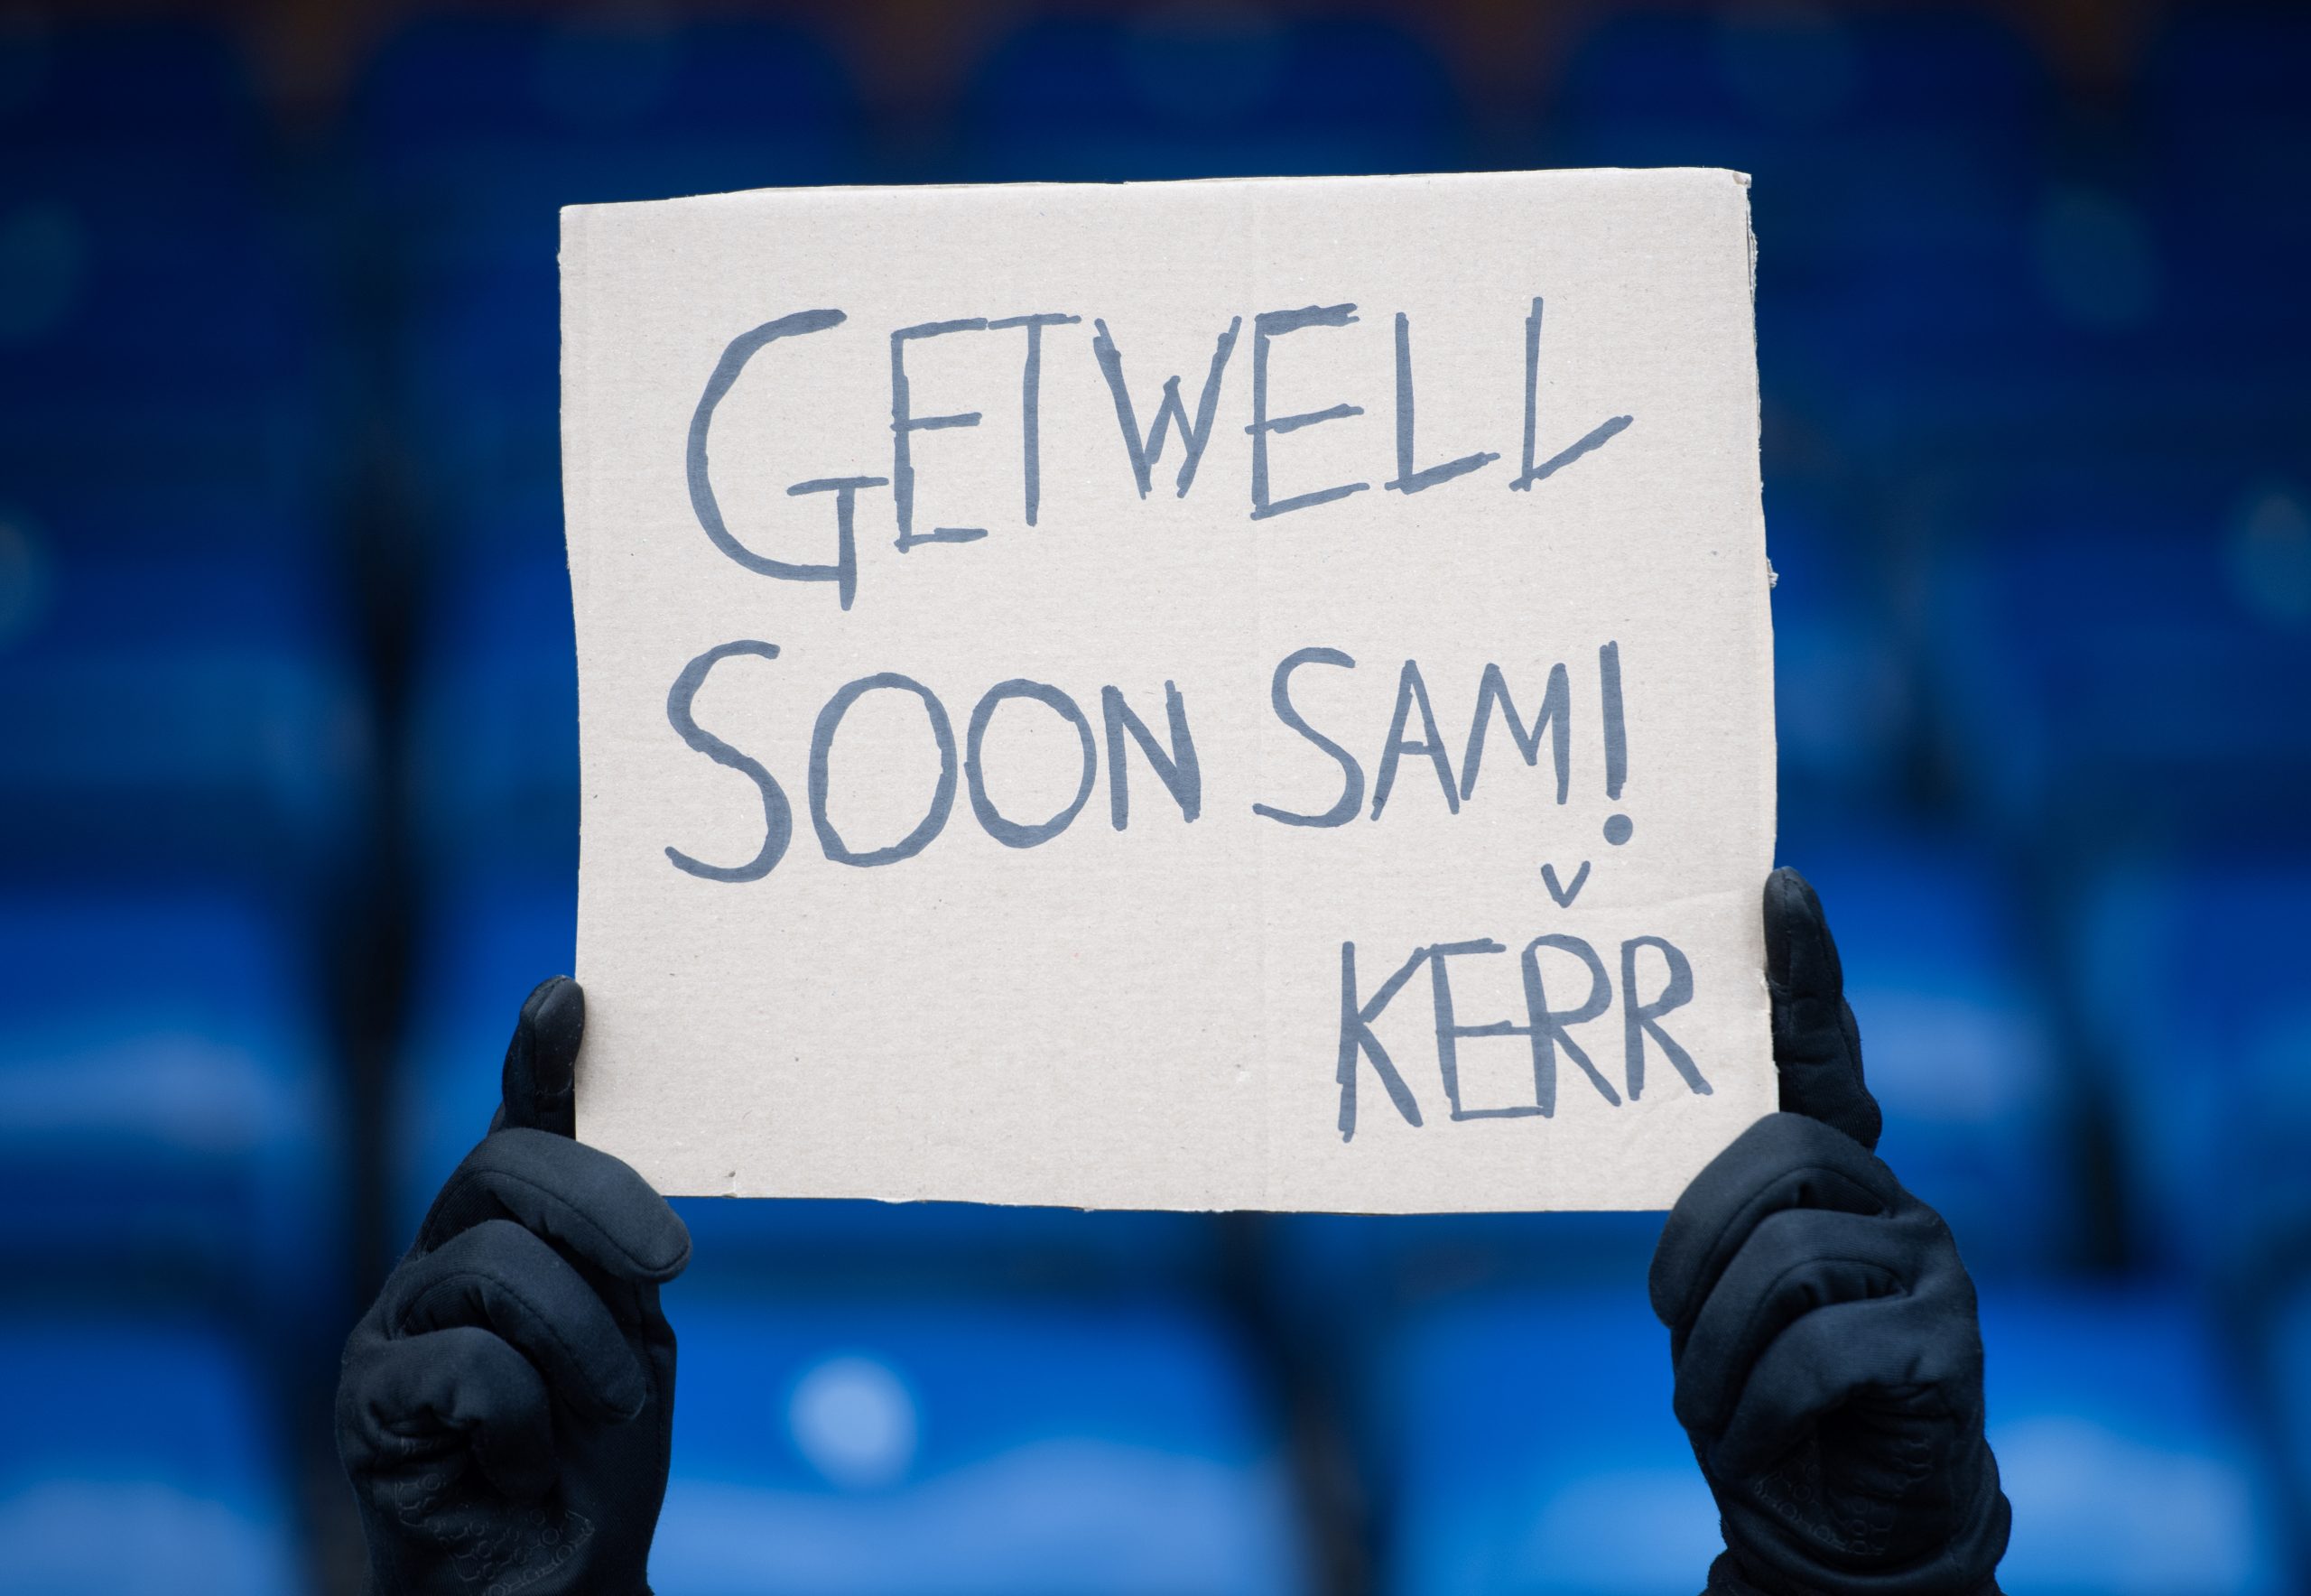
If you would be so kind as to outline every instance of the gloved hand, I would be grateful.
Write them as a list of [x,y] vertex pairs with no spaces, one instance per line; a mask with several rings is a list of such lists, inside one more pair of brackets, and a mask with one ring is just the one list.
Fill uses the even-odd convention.
[[443,1185],[409,1251],[347,1342],[337,1400],[338,1447],[359,1502],[376,1596],[645,1596],[648,1554],[667,1480],[675,1368],[675,1339],[660,1308],[658,1288],[688,1263],[690,1237],[670,1207],[625,1163],[575,1141],[571,1072],[583,1026],[583,995],[575,981],[558,977],[537,987],[524,1005],[504,1065],[502,1104],[487,1136]]
[[1882,1118],[1864,1082],[1859,1041],[1836,951],[1812,887],[1786,868],[1768,879],[1764,900],[1768,977],[1782,1111],[1755,1124],[1694,1179],[1668,1218],[1650,1269],[1651,1304],[1671,1333],[1675,1410],[1715,1498],[1729,1553],[1711,1570],[1709,1591],[1788,1596],[1964,1596],[1995,1591],[1994,1570],[2007,1545],[2010,1515],[1983,1432],[1982,1357],[1974,1292],[1946,1225],[1872,1155]]

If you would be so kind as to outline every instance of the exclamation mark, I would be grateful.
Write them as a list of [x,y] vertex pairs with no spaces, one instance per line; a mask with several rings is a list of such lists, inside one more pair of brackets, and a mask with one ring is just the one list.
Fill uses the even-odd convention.
[[[1628,766],[1627,738],[1618,643],[1610,641],[1600,648],[1600,673],[1607,793],[1609,800],[1619,803],[1627,779]],[[1633,822],[1625,813],[1616,812],[1608,817],[1602,829],[1606,841],[1617,847],[1626,843],[1633,833]]]

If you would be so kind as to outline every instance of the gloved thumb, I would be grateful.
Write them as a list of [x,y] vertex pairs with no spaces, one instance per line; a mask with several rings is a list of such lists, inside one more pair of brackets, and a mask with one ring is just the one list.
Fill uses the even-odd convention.
[[584,1026],[583,990],[572,978],[555,975],[535,988],[523,1005],[504,1062],[501,1105],[493,1118],[490,1129],[532,1128],[574,1138],[573,1069]]
[[1786,867],[1774,870],[1766,882],[1762,905],[1774,1055],[1779,1076],[1780,1108],[1831,1125],[1874,1151],[1882,1128],[1882,1111],[1865,1084],[1858,1028],[1843,991],[1842,964],[1816,894],[1798,871]]

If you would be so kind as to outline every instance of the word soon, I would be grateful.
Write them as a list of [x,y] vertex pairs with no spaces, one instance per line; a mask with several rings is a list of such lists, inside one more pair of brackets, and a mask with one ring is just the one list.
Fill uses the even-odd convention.
[[[1430,971],[1435,1054],[1451,1120],[1554,1116],[1557,1100],[1557,1062],[1560,1050],[1610,1106],[1620,1107],[1625,1099],[1571,1034],[1571,1027],[1601,1017],[1612,1007],[1615,990],[1605,964],[1590,943],[1577,936],[1540,935],[1526,944],[1519,958],[1527,1021],[1462,1025],[1453,1001],[1449,962],[1452,959],[1506,953],[1503,943],[1487,939],[1418,947],[1367,999],[1360,998],[1355,943],[1341,944],[1337,1077],[1340,1091],[1338,1127],[1343,1141],[1353,1139],[1358,1121],[1360,1060],[1369,1061],[1393,1105],[1406,1122],[1417,1127],[1425,1123],[1416,1098],[1372,1027],[1424,965]],[[1623,1077],[1627,1101],[1639,1100],[1644,1088],[1648,1042],[1657,1047],[1689,1089],[1700,1096],[1712,1092],[1692,1057],[1659,1024],[1663,1016],[1692,1001],[1694,988],[1690,960],[1665,938],[1644,934],[1621,942],[1619,960],[1623,1026]],[[1459,1044],[1467,1038],[1526,1037],[1532,1055],[1533,1100],[1499,1107],[1466,1108],[1461,1093]],[[1539,955],[1546,949],[1585,966],[1589,988],[1578,1005],[1552,1008]],[[1639,954],[1647,949],[1658,953],[1667,971],[1661,991],[1651,999],[1639,999]]]
[[[936,692],[910,676],[885,672],[850,681],[829,698],[813,724],[805,797],[820,848],[830,861],[868,868],[917,856],[944,830],[961,784],[981,829],[1007,848],[1027,849],[1052,840],[1072,824],[1092,796],[1102,759],[1091,716],[1069,694],[1051,684],[1013,678],[988,688],[971,710],[960,755],[952,720]],[[1548,733],[1557,804],[1567,803],[1570,776],[1570,695],[1565,666],[1554,665],[1530,726],[1521,719],[1499,665],[1485,666],[1459,773],[1455,772],[1416,661],[1403,663],[1395,708],[1372,789],[1369,819],[1379,820],[1406,756],[1433,764],[1448,811],[1455,815],[1474,793],[1490,723],[1499,719],[1527,767],[1537,767]],[[881,848],[856,849],[840,835],[829,812],[831,755],[846,716],[861,699],[876,691],[906,693],[920,701],[940,767],[923,819],[900,840]],[[754,858],[737,867],[709,864],[670,846],[664,851],[676,868],[701,878],[736,883],[762,879],[779,864],[793,840],[794,809],[783,785],[762,763],[699,726],[692,707],[716,664],[733,656],[779,657],[775,644],[744,639],[712,647],[686,664],[668,694],[666,718],[688,747],[754,782],[764,806],[764,840]],[[1081,750],[1081,778],[1070,800],[1046,819],[1026,822],[1002,813],[988,793],[983,755],[986,736],[998,710],[1014,700],[1039,704],[1075,731]],[[1128,749],[1134,746],[1188,823],[1202,812],[1202,770],[1181,692],[1166,681],[1162,739],[1112,684],[1099,693],[1111,825],[1121,832],[1129,823]],[[1254,803],[1255,815],[1291,827],[1344,825],[1362,811],[1366,784],[1363,766],[1345,747],[1311,725],[1290,700],[1292,673],[1308,663],[1353,668],[1354,661],[1340,650],[1316,647],[1299,650],[1278,663],[1272,679],[1272,707],[1279,720],[1336,761],[1342,769],[1342,791],[1331,809],[1311,815]],[[1600,651],[1607,792],[1617,800],[1626,781],[1628,763],[1618,645],[1608,642]],[[1626,842],[1630,822],[1618,814],[1606,824],[1610,841]]]
[[[942,701],[926,685],[898,673],[883,673],[849,682],[831,697],[813,723],[806,794],[813,828],[826,858],[863,868],[886,865],[918,855],[942,830],[952,810],[960,770],[952,722]],[[1097,779],[1099,750],[1090,719],[1072,697],[1052,685],[1015,678],[997,684],[981,696],[970,717],[960,769],[976,820],[994,840],[1014,849],[1033,848],[1064,832],[1088,803]],[[840,836],[828,812],[831,753],[844,719],[858,701],[877,691],[913,694],[923,705],[941,764],[929,806],[921,821],[896,843],[872,849],[855,849]],[[1076,730],[1081,751],[1081,774],[1075,794],[1059,812],[1041,821],[1022,822],[1001,814],[988,792],[981,754],[996,710],[1012,699],[1041,703]],[[740,640],[719,645],[696,657],[682,671],[667,698],[667,719],[689,747],[755,782],[764,804],[765,839],[755,858],[741,866],[721,867],[702,862],[668,846],[669,861],[687,874],[720,882],[751,882],[767,876],[785,854],[793,831],[792,806],[780,783],[763,765],[697,725],[693,702],[717,663],[739,654],[775,660],[780,650],[769,642]],[[1164,746],[1114,685],[1102,688],[1100,708],[1106,735],[1111,825],[1125,830],[1130,814],[1125,739],[1136,743],[1187,822],[1202,813],[1201,771],[1180,692],[1169,681],[1165,688],[1169,747]]]

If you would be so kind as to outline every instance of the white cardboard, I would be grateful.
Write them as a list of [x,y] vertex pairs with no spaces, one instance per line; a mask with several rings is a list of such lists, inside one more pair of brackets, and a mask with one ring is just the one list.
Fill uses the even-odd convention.
[[[951,1199],[1099,1207],[1378,1211],[1666,1207],[1705,1160],[1774,1104],[1758,903],[1772,846],[1774,754],[1746,179],[1721,171],[1652,171],[1083,186],[767,191],[563,211],[564,488],[580,673],[584,803],[577,973],[589,999],[578,1128],[671,1193]],[[1511,1033],[1456,1036],[1458,1116],[1440,1058],[1437,970],[1459,1027],[1528,1024],[1525,951],[1545,935],[1593,949],[1610,1006],[1564,1026],[1616,1105],[1544,1025],[1555,1100],[1545,1117],[1532,1039]],[[894,845],[929,813],[941,775],[930,710],[905,688],[866,689],[832,725],[822,806],[810,797],[813,728],[844,684],[892,672],[921,682],[944,711],[959,766],[943,823],[918,854],[880,866],[833,862],[814,814],[857,854]],[[1177,689],[1201,779],[1193,821],[1126,726],[1128,825],[1113,825],[1107,686],[1170,756],[1165,683]],[[1528,726],[1562,664],[1569,770],[1559,803],[1550,729],[1529,766],[1496,703],[1466,798],[1466,753],[1488,664]],[[1670,985],[1669,955],[1690,966],[1691,997],[1655,1019],[1709,1090],[1698,1092],[1642,1025],[1642,1082],[1629,1080],[1625,955],[1647,1005]],[[1176,375],[1181,401],[1142,496],[1100,346],[1112,345],[1142,434]],[[1343,803],[1344,765],[1273,708],[1278,663],[1304,649],[1338,650],[1289,673],[1288,704],[1360,767],[1352,820],[1292,826],[1254,808],[1318,816]],[[1343,944],[1353,944],[1359,1007],[1410,968],[1370,1026],[1421,1122],[1411,1124],[1342,1012]],[[854,519],[855,589],[752,570],[707,534],[710,515],[755,563],[834,564],[843,499]],[[977,425],[894,427],[894,330],[1038,314],[1081,320],[914,337],[901,341],[908,419],[978,413]],[[1399,336],[1414,379],[1415,467],[1499,457],[1410,493],[1398,486]],[[1577,1013],[1594,978],[1563,941],[1533,951],[1545,1009]],[[895,478],[904,439],[914,532],[985,530],[901,551],[892,486],[790,493],[796,482]],[[1235,324],[1203,449],[1184,496],[1177,477],[1221,334]],[[1606,658],[1618,661],[1627,762],[1619,797],[1608,793]],[[769,874],[733,882],[686,872],[668,850],[723,871],[758,860],[779,807],[790,835]],[[1091,750],[1051,696],[997,698],[972,759],[973,711],[998,682],[1053,686],[1081,715]],[[1063,811],[1090,774],[1073,821],[1034,846],[1006,846],[977,815],[1029,829]],[[1269,504],[1355,483],[1346,496],[1256,517],[1255,450],[1266,443]],[[1350,405],[1359,413],[1251,433],[1262,360],[1268,422]],[[1038,505],[1028,525],[1026,393],[1034,386]],[[765,341],[745,334],[813,310],[842,313]],[[1402,712],[1392,787],[1373,818],[1393,717]],[[1260,315],[1352,306],[1293,330]],[[669,701],[690,669],[689,742]],[[1410,660],[1439,728],[1431,753]],[[1343,1030],[1355,1113],[1344,1136]]]

